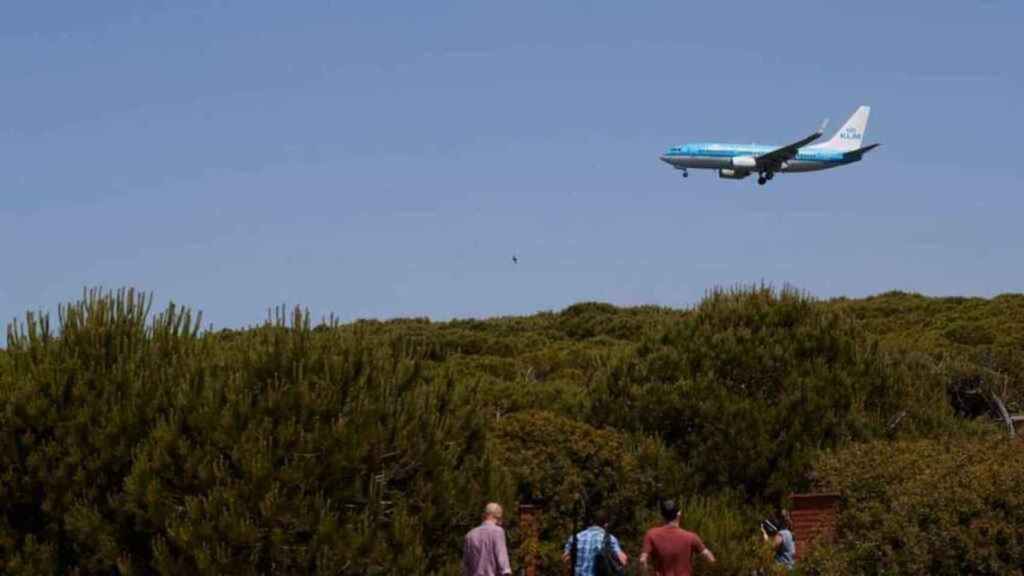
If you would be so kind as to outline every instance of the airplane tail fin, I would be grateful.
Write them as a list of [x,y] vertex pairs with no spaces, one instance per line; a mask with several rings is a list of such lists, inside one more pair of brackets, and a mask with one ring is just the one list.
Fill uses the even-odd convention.
[[855,112],[847,121],[834,135],[830,140],[820,145],[821,148],[846,152],[857,150],[861,147],[865,134],[870,113],[870,106],[860,106]]

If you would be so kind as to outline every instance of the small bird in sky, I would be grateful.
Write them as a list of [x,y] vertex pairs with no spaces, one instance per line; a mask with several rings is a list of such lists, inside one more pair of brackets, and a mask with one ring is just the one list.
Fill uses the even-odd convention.
[[518,259],[517,255],[513,254],[512,259],[513,263],[517,264],[518,263]]

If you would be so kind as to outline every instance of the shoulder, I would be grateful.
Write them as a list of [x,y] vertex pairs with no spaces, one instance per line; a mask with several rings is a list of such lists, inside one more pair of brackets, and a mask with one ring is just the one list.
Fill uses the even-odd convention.
[[652,537],[656,535],[660,532],[662,528],[660,527],[653,527],[648,529],[645,533],[645,537]]
[[683,536],[689,541],[697,543],[702,543],[702,540],[699,535],[695,532],[683,530]]
[[504,530],[499,526],[491,524],[482,524],[470,530],[465,537],[470,538],[485,538],[491,536],[500,535],[504,535]]
[[478,527],[479,532],[474,538],[482,541],[503,543],[505,540],[505,533],[503,528],[499,526],[488,524]]

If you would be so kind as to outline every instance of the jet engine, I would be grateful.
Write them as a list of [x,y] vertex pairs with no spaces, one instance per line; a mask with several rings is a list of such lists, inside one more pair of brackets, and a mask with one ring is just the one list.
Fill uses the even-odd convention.
[[720,178],[727,179],[742,179],[748,176],[750,172],[741,170],[725,169],[719,169],[718,174]]
[[751,169],[757,167],[757,162],[755,158],[751,156],[737,156],[732,158],[732,164],[734,167]]

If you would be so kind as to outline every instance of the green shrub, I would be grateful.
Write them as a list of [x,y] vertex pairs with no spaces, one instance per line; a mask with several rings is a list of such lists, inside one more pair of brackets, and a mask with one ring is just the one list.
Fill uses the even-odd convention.
[[726,494],[708,497],[690,495],[671,455],[656,442],[648,440],[637,441],[611,430],[598,430],[551,413],[527,412],[503,418],[498,425],[497,443],[501,460],[518,483],[520,500],[539,502],[543,510],[539,530],[541,539],[539,572],[545,574],[557,573],[564,544],[574,529],[584,528],[586,511],[603,507],[612,517],[611,531],[619,538],[626,553],[636,561],[640,555],[644,531],[659,524],[657,505],[659,498],[683,494],[683,526],[699,533],[720,559],[716,565],[701,565],[698,575],[750,574],[753,570],[771,567],[758,531],[758,512],[738,498]]
[[306,315],[297,311],[288,327],[281,312],[275,322],[239,335],[201,337],[189,313],[174,307],[147,323],[148,300],[128,291],[112,297],[93,293],[76,305],[62,308],[60,337],[50,332],[46,318],[30,317],[24,330],[11,330],[0,390],[4,410],[0,440],[0,572],[109,574],[116,569],[167,574],[370,573],[455,573],[461,549],[461,534],[475,522],[482,502],[507,495],[502,474],[491,465],[485,423],[465,397],[473,391],[424,368],[403,343],[337,330],[314,337]]
[[800,489],[818,450],[844,445],[848,442],[895,435],[917,435],[955,426],[937,373],[927,364],[907,362],[878,350],[871,339],[848,315],[822,307],[799,292],[760,289],[713,293],[688,316],[662,332],[643,339],[634,355],[624,355],[598,375],[592,387],[592,420],[630,431],[656,435],[677,451],[701,490],[738,489],[749,498],[778,500],[788,491]]
[[713,497],[695,497],[683,500],[681,523],[686,529],[696,532],[708,548],[715,554],[717,561],[714,565],[703,561],[697,561],[695,575],[702,576],[750,575],[760,571],[765,574],[771,574],[775,566],[770,549],[763,540],[759,528],[759,522],[765,516],[757,514],[759,510],[737,497],[724,493]]
[[807,562],[808,572],[826,575],[1004,575],[1021,574],[1024,556],[1024,444],[1008,441],[999,435],[978,439],[943,439],[855,445],[824,458],[816,469],[820,488],[842,494],[843,502],[835,543],[816,552]]
[[[88,294],[80,301],[60,308],[58,324],[35,314],[9,329],[7,348],[0,355],[0,574],[245,574],[250,573],[457,574],[463,534],[477,522],[481,504],[492,499],[506,504],[514,554],[523,552],[516,500],[541,500],[543,571],[551,571],[582,505],[610,507],[627,550],[636,558],[644,530],[653,524],[658,497],[675,496],[687,504],[687,524],[703,535],[722,560],[711,574],[747,574],[763,560],[753,512],[777,504],[784,493],[805,487],[819,452],[863,441],[940,437],[979,426],[966,420],[985,413],[972,390],[1005,391],[1012,402],[1022,373],[1024,298],[934,299],[898,294],[860,301],[819,302],[795,291],[757,288],[713,292],[692,311],[649,307],[626,309],[591,302],[529,316],[436,323],[425,319],[323,323],[313,329],[305,312],[276,310],[263,326],[201,333],[199,317],[174,305],[152,316],[148,299],[130,291]],[[913,541],[914,554],[931,557],[927,543]],[[845,563],[850,550],[839,547],[831,558]],[[996,523],[975,525],[1002,539]],[[987,554],[983,541],[971,553]]]
[[651,499],[654,482],[648,475],[650,471],[639,468],[637,455],[627,439],[621,434],[608,430],[596,430],[584,424],[547,412],[525,412],[501,418],[496,430],[496,443],[501,462],[509,471],[518,488],[518,495],[522,501],[541,503],[544,511],[539,531],[541,540],[542,573],[552,573],[559,564],[563,544],[572,532],[573,520],[584,522],[585,511],[601,507],[606,508],[614,519],[614,530],[621,532],[625,542],[636,535],[636,510],[642,510],[646,499]]
[[878,337],[886,349],[914,351],[927,354],[938,363],[957,365],[984,376],[974,382],[984,391],[998,393],[1010,406],[1011,410],[1024,412],[1024,294],[1005,294],[991,299],[973,298],[929,298],[916,294],[891,292],[861,300],[840,300],[822,303],[823,307],[843,309],[859,320],[867,330]]

